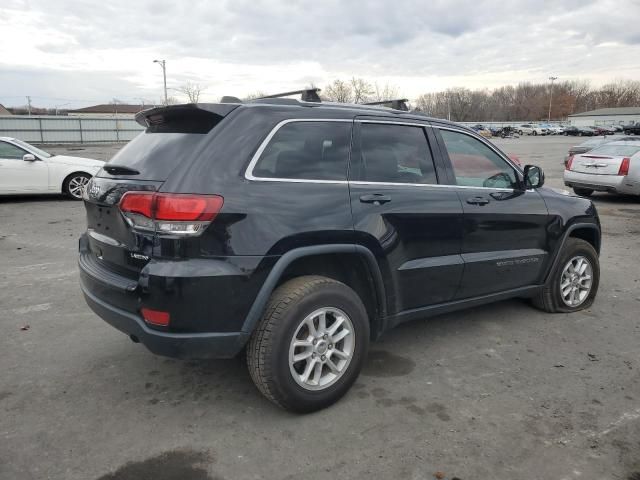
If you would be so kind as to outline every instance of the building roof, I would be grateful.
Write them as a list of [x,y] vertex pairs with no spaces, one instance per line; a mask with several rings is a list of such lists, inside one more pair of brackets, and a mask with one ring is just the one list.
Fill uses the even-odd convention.
[[0,105],[0,115],[12,115],[12,113],[8,110],[1,104]]
[[568,117],[600,116],[623,115],[640,115],[640,106],[636,107],[629,107],[607,108],[598,109],[590,111],[574,114],[568,115]]
[[102,104],[68,111],[70,113],[104,113],[113,114],[117,113],[130,114],[134,114],[140,111],[151,107],[151,105],[129,104]]

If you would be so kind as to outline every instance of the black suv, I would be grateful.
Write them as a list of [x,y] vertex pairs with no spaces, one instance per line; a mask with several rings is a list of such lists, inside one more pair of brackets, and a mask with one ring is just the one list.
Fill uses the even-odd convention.
[[539,167],[517,167],[503,152],[471,130],[456,124],[393,108],[276,98],[239,102],[230,103],[177,105],[143,111],[135,118],[146,130],[121,150],[88,184],[85,194],[88,228],[79,240],[81,284],[88,305],[107,322],[157,354],[183,358],[229,358],[245,350],[251,376],[262,393],[278,405],[294,411],[314,411],[337,401],[352,386],[365,360],[369,342],[402,322],[513,297],[531,298],[536,306],[550,312],[572,312],[590,306],[597,292],[599,277],[600,223],[592,202],[541,187],[545,178]]

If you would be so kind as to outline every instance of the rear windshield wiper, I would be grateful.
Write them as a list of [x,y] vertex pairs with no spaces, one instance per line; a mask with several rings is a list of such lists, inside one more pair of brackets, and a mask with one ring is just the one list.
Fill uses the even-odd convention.
[[125,166],[112,164],[110,165],[106,165],[102,168],[107,172],[112,175],[137,175],[141,172],[132,168]]

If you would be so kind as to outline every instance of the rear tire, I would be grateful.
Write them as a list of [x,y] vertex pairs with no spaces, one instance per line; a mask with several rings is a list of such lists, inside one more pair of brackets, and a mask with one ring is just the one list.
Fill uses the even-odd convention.
[[[598,256],[592,245],[584,240],[570,237],[566,241],[555,268],[544,287],[532,300],[533,306],[550,313],[568,313],[578,311],[590,307],[594,300],[598,290],[600,270]],[[583,288],[588,284],[588,289]],[[572,297],[574,291],[576,296]]]
[[574,187],[573,190],[576,195],[584,197],[588,197],[592,195],[594,191],[593,189],[582,188]]
[[291,280],[278,287],[272,294],[261,321],[252,335],[247,350],[247,361],[250,374],[257,387],[269,400],[287,410],[304,413],[322,409],[336,402],[347,392],[358,377],[367,353],[369,342],[369,323],[365,307],[357,294],[345,284],[329,278],[318,276],[303,276]]
[[82,200],[83,191],[87,184],[91,178],[91,176],[85,173],[77,172],[70,175],[64,180],[62,190],[65,195],[74,200]]

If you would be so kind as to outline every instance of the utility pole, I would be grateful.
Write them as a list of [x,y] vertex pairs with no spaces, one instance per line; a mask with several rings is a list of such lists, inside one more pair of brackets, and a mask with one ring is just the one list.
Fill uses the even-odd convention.
[[448,120],[451,121],[451,115],[450,98],[450,94],[448,90],[446,94],[447,98],[447,102],[448,116]]
[[550,76],[549,79],[551,81],[550,90],[549,108],[548,115],[548,120],[550,123],[551,117],[552,100],[553,90],[553,82],[559,78],[556,76]]
[[28,104],[28,116],[31,116],[31,97],[29,96],[26,97]]
[[167,105],[168,101],[167,93],[166,72],[166,62],[163,58],[163,60],[157,60],[157,59],[152,62],[157,63],[161,66],[163,72],[164,92],[164,102],[165,106]]

